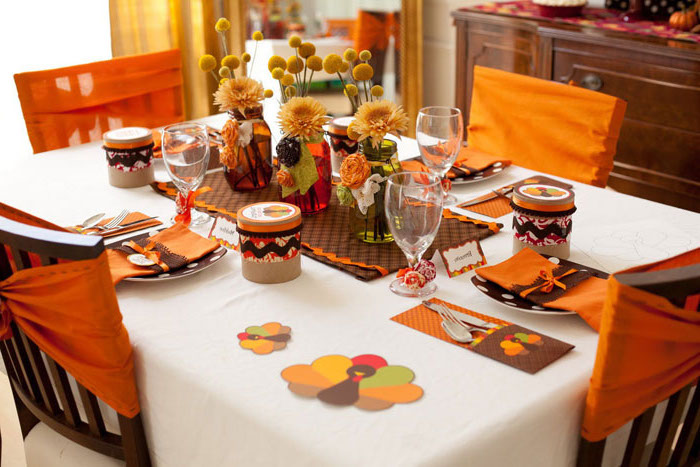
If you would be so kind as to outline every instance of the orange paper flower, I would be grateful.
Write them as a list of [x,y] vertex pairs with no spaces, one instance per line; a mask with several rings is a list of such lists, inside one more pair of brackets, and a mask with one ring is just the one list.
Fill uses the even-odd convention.
[[233,119],[228,119],[223,127],[221,131],[222,138],[225,145],[231,147],[235,147],[237,141],[239,137],[239,124],[237,120]]
[[365,182],[371,173],[371,169],[364,155],[362,154],[354,154],[345,158],[343,161],[339,172],[342,184],[351,189],[359,189]]
[[330,355],[319,358],[310,365],[295,365],[282,370],[282,378],[289,382],[288,388],[296,394],[306,397],[316,397],[322,401],[333,405],[344,406],[354,405],[359,408],[367,410],[380,410],[389,408],[396,403],[409,403],[417,400],[424,394],[421,387],[410,383],[415,378],[412,370],[402,366],[389,366],[384,358],[376,355],[367,354],[350,358],[340,355]]
[[271,322],[260,326],[251,326],[237,336],[240,340],[239,344],[242,348],[251,350],[257,354],[268,354],[274,351],[284,349],[290,338],[291,329],[287,326],[283,326],[279,323],[275,322]]
[[281,186],[290,188],[294,186],[295,182],[293,177],[288,171],[284,170],[279,170],[277,173],[277,181]]

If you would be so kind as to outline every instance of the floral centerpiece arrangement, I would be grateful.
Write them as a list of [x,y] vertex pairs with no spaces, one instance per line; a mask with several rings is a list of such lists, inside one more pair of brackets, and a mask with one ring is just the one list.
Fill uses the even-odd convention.
[[399,135],[408,129],[409,118],[402,107],[382,98],[384,92],[382,87],[371,83],[374,71],[368,62],[372,55],[367,49],[358,53],[353,49],[347,49],[344,54],[345,62],[352,67],[351,82],[346,84],[339,71],[332,68],[326,72],[338,72],[344,88],[344,92],[355,110],[354,119],[347,128],[348,137],[361,143],[359,153],[345,158],[340,169],[341,184],[337,187],[337,196],[342,205],[353,207],[350,217],[350,226],[357,238],[369,243],[384,243],[394,241],[384,217],[383,206],[385,181],[388,176],[401,170],[398,158],[396,142],[385,138],[387,134]]
[[273,78],[279,81],[282,105],[278,117],[283,136],[276,147],[278,162],[277,180],[280,186],[280,200],[299,206],[303,214],[313,214],[326,209],[330,201],[331,184],[330,147],[324,139],[323,125],[328,121],[325,108],[315,99],[309,96],[311,81],[314,73],[323,70],[323,60],[315,54],[315,46],[309,42],[303,42],[299,36],[291,36],[288,43],[295,53],[287,59],[276,55],[271,57],[268,62],[268,68]]
[[220,18],[214,27],[221,37],[222,46],[225,56],[221,59],[218,74],[214,71],[219,63],[213,55],[207,54],[199,58],[199,69],[212,75],[218,84],[218,88],[214,95],[214,102],[221,110],[229,113],[229,119],[221,130],[224,146],[220,150],[219,155],[227,181],[234,191],[252,191],[264,188],[269,184],[273,171],[271,153],[271,131],[262,116],[262,100],[273,96],[272,90],[264,90],[261,83],[245,75],[245,66],[250,62],[252,68],[257,50],[257,43],[264,39],[261,31],[256,31],[251,37],[257,42],[253,56],[246,52],[239,56],[228,54],[225,34],[230,28],[230,22],[224,18]]

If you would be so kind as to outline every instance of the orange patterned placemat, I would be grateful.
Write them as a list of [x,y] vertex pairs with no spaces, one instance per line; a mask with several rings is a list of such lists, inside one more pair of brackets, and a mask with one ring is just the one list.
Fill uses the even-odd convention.
[[[462,208],[464,209],[484,215],[494,218],[498,218],[513,211],[510,205],[510,200],[500,197],[495,198],[478,204]],[[490,198],[495,195],[492,193],[487,194],[469,201],[468,202],[477,200]]]

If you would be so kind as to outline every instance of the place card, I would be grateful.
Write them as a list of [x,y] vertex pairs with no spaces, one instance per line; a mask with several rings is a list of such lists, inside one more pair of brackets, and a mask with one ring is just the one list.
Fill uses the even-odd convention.
[[450,278],[455,277],[475,268],[485,265],[487,263],[482,249],[478,240],[470,240],[458,245],[439,250],[440,255],[445,265],[448,274]]
[[227,216],[220,215],[215,218],[214,223],[209,233],[208,238],[218,242],[225,247],[233,249],[237,249],[239,236],[237,232],[237,224],[235,220],[233,220]]

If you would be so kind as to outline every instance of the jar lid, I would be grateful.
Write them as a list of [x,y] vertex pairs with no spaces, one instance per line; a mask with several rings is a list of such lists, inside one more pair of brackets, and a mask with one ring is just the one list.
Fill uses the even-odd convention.
[[512,202],[517,206],[526,209],[545,211],[565,211],[574,208],[574,193],[570,190],[550,185],[534,183],[535,184],[525,184],[518,187],[514,192]]
[[145,145],[151,142],[153,139],[151,130],[147,128],[137,127],[126,127],[106,132],[103,136],[104,143],[107,145],[116,144],[127,144],[142,143],[139,145]]
[[296,206],[291,204],[279,202],[260,202],[244,206],[237,211],[237,222],[238,228],[248,231],[255,232],[269,232],[284,231],[292,229],[301,224],[301,210]]
[[350,124],[355,118],[352,116],[346,116],[344,117],[337,117],[332,119],[329,124],[329,133],[339,135],[347,135],[347,129]]

